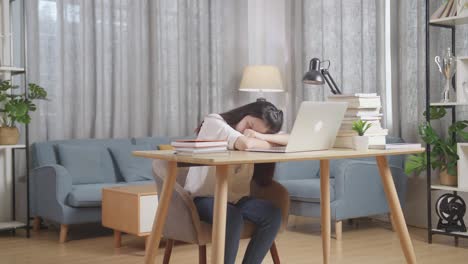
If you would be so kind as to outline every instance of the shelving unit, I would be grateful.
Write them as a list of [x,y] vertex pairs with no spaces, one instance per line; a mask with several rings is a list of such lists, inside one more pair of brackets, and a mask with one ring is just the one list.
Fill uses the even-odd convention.
[[431,185],[431,189],[434,190],[442,190],[446,191],[461,192],[468,192],[468,189],[465,189],[457,187],[452,186],[440,185]]
[[430,106],[448,107],[459,106],[464,105],[468,105],[468,102],[464,103],[454,102],[443,103],[439,102],[434,102],[429,104],[431,105]]
[[[426,121],[430,123],[430,107],[433,106],[443,107],[451,110],[452,125],[456,120],[456,106],[468,105],[468,96],[459,101],[458,99],[459,94],[457,93],[457,102],[443,103],[431,102],[430,83],[430,69],[433,64],[433,57],[431,60],[430,47],[430,28],[435,27],[451,30],[451,49],[455,57],[456,53],[456,49],[455,45],[456,35],[456,26],[461,25],[468,24],[468,15],[452,17],[430,20],[430,1],[426,0],[426,82]],[[432,212],[433,208],[432,201],[432,191],[442,191],[453,192],[455,195],[458,192],[468,192],[468,189],[455,187],[432,184],[431,175],[431,168],[430,155],[431,149],[429,144],[426,145],[426,153],[428,160],[426,169],[427,173],[427,201],[428,239],[428,243],[432,243],[432,235],[443,235],[455,237],[455,244],[458,245],[458,238],[468,238],[468,232],[447,232],[443,230],[434,229],[432,226]],[[460,72],[458,72],[458,62],[463,61],[467,61],[467,67],[468,65],[468,57],[464,56],[465,57],[457,57],[457,78],[460,78]],[[463,88],[458,87],[460,83],[457,79],[457,91]]]
[[430,25],[433,26],[445,26],[452,27],[454,26],[468,24],[468,15],[464,15],[466,16],[459,16],[443,18],[430,20]]
[[[27,81],[25,68],[26,64],[26,32],[25,9],[24,0],[0,0],[0,80],[11,80],[13,76],[18,76],[18,78],[22,78],[23,90],[27,98],[28,92]],[[12,145],[0,145],[0,151],[4,151],[6,155],[11,155],[12,187],[11,185],[12,195],[12,204],[11,221],[0,222],[0,230],[12,230],[14,233],[17,228],[26,228],[26,237],[30,238],[30,223],[29,184],[30,180],[29,155],[30,151],[29,146],[29,128],[26,124],[21,130],[24,137],[24,144]],[[21,151],[25,155],[26,169],[26,203],[26,219],[19,221],[16,218],[16,184],[15,158],[17,151]],[[21,43],[20,45],[13,45],[13,39],[15,36],[12,27],[12,18],[15,14],[11,14],[12,6],[17,3],[20,17],[20,23],[19,32]],[[14,53],[12,47],[19,48],[21,56],[19,64],[24,67],[14,65],[13,57]]]

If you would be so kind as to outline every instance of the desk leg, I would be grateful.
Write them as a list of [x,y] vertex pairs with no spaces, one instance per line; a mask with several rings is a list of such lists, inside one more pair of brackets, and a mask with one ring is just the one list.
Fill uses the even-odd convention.
[[157,253],[163,229],[165,222],[168,209],[176,180],[177,174],[177,162],[169,161],[167,169],[167,173],[162,189],[155,218],[153,224],[151,233],[149,239],[145,256],[145,264],[156,264],[156,259]]
[[321,231],[322,237],[323,259],[323,263],[328,264],[330,261],[330,251],[331,243],[330,239],[331,233],[331,227],[330,204],[330,197],[329,174],[329,160],[320,160],[320,180],[321,198],[320,202],[321,210]]
[[225,236],[226,226],[226,218],[228,191],[228,165],[221,165],[216,167],[216,172],[217,176],[214,197],[214,213],[213,222],[212,245],[212,250],[211,263],[224,263]]
[[390,169],[388,166],[387,160],[385,156],[377,156],[376,158],[382,182],[393,219],[393,224],[399,237],[400,243],[406,259],[407,263],[417,263],[416,258],[411,240],[408,231],[404,217],[394,183]]

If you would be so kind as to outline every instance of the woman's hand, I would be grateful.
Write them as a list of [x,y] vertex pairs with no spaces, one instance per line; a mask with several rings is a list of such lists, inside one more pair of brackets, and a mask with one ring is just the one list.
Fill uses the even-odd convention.
[[264,140],[263,135],[263,134],[251,129],[245,129],[244,132],[244,136],[251,138],[256,138],[262,140]]
[[282,146],[287,145],[289,138],[289,134],[263,134],[254,130],[250,129],[245,129],[244,132],[244,136],[248,138],[254,138],[259,140],[266,141],[275,145],[279,145]]
[[244,136],[251,138],[256,138],[256,134],[257,132],[251,129],[245,129],[243,135],[244,133]]

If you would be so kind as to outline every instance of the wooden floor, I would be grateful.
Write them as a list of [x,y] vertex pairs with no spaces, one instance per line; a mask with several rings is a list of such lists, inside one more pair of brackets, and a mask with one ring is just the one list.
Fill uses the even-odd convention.
[[[68,263],[66,264],[91,263],[97,264],[104,263],[143,263],[144,257],[144,239],[127,235],[123,237],[123,247],[119,249],[114,249],[112,233],[95,226],[80,226],[70,229],[70,241],[64,244],[58,244],[58,230],[50,229],[44,229],[38,234],[34,234],[30,240],[24,238],[24,231],[18,231],[16,236],[6,233],[0,233],[0,264],[28,263],[41,264]],[[405,263],[396,234],[390,230],[389,224],[370,220],[361,220],[358,227],[344,224],[343,229],[343,241],[332,240],[331,263]],[[316,220],[306,219],[299,219],[294,227],[290,224],[290,228],[277,239],[278,250],[283,263],[321,263],[321,242],[319,230],[319,225]],[[461,238],[459,248],[453,246],[453,238],[436,236],[432,245],[425,243],[426,234],[424,229],[409,228],[419,263],[467,263],[468,257],[468,240]],[[174,247],[172,263],[197,263],[197,247],[190,245],[179,245]],[[238,255],[238,263],[241,263],[242,254],[246,247],[248,240],[243,240]],[[272,263],[269,254],[263,263]],[[161,263],[162,256],[158,256],[158,263]]]

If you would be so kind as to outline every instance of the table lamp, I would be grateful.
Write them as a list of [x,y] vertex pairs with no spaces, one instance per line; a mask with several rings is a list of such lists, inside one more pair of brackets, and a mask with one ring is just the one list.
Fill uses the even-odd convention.
[[341,94],[341,91],[330,74],[328,70],[330,66],[330,61],[328,60],[323,62],[328,62],[328,68],[321,67],[321,61],[317,58],[312,58],[309,64],[309,71],[305,73],[303,79],[303,83],[313,85],[322,85],[326,82],[330,89],[333,94]]
[[260,98],[257,99],[257,101],[264,101],[267,99],[263,98],[263,92],[284,92],[283,85],[279,69],[275,66],[269,65],[250,65],[244,68],[242,80],[240,84],[239,91],[256,92],[260,92]]

